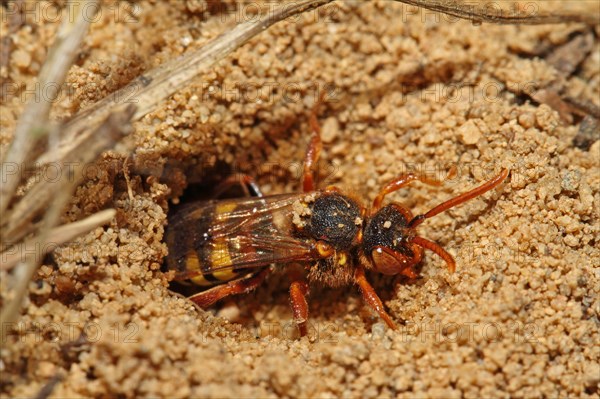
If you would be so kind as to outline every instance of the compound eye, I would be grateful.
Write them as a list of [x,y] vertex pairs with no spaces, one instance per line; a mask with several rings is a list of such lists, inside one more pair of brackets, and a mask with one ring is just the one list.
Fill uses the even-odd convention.
[[371,252],[371,256],[375,269],[379,272],[386,275],[395,275],[400,273],[405,269],[413,264],[412,260],[403,254],[396,252],[389,248],[380,246],[374,248]]

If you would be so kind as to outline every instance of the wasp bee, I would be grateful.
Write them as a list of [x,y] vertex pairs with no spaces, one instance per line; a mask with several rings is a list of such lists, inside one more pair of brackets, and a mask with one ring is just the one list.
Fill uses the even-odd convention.
[[314,171],[322,146],[316,115],[312,114],[310,121],[313,133],[306,153],[302,179],[303,193],[263,196],[255,182],[248,175],[223,182],[223,188],[238,181],[252,197],[203,201],[189,204],[176,213],[167,228],[166,239],[169,249],[167,268],[176,272],[175,280],[190,280],[206,289],[188,298],[205,309],[224,297],[248,292],[256,288],[273,269],[272,264],[284,264],[299,263],[305,266],[305,274],[291,273],[290,297],[293,316],[302,337],[307,334],[309,282],[334,287],[356,283],[364,300],[392,329],[396,328],[380,299],[366,278],[365,269],[389,275],[399,274],[412,278],[418,277],[415,267],[422,259],[424,249],[433,251],[445,261],[450,271],[455,271],[455,262],[452,256],[436,243],[417,235],[416,227],[425,220],[495,188],[505,180],[509,172],[505,168],[495,177],[474,189],[442,203],[424,214],[413,216],[409,209],[393,201],[383,206],[385,196],[416,181],[439,186],[441,183],[413,173],[406,173],[393,180],[381,189],[369,209],[354,197],[333,186],[317,190],[314,181]]

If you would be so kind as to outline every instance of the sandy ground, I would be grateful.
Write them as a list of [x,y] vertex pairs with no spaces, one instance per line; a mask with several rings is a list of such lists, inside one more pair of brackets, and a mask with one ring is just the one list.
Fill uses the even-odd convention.
[[[550,106],[531,101],[527,93],[559,80],[567,94],[600,105],[600,48],[596,32],[578,24],[531,27],[476,25],[387,1],[369,3],[340,2],[269,29],[137,123],[126,143],[136,148],[127,161],[132,198],[128,196],[123,153],[106,153],[76,195],[64,219],[73,221],[110,206],[119,210],[114,221],[57,250],[36,275],[21,319],[9,335],[0,359],[2,397],[35,397],[50,382],[54,397],[493,397],[600,397],[600,276],[599,271],[600,141],[594,139],[589,149],[572,145],[582,117],[566,123]],[[325,142],[320,169],[322,184],[335,184],[371,202],[382,184],[409,168],[441,178],[453,164],[460,173],[439,188],[416,184],[389,197],[421,212],[490,178],[504,167],[512,169],[509,180],[498,189],[422,224],[418,233],[444,246],[457,259],[457,271],[451,275],[440,258],[427,252],[419,280],[368,275],[400,329],[391,332],[362,302],[356,289],[312,289],[309,338],[297,339],[288,302],[288,277],[275,274],[254,293],[233,298],[206,312],[195,308],[189,301],[168,290],[168,278],[160,269],[167,251],[163,238],[168,209],[190,185],[206,190],[231,171],[255,175],[266,194],[299,191],[299,171],[308,139],[310,109],[322,91],[328,92],[319,116]],[[165,61],[198,47],[241,20],[253,18],[259,3],[217,2],[206,8],[203,1],[104,2],[99,21],[94,24],[68,77],[68,92],[55,104],[54,117],[67,117]],[[7,74],[13,84],[32,86],[58,25],[55,2],[41,2],[17,33]],[[593,48],[570,77],[563,78],[543,56],[586,31],[594,35]],[[23,94],[13,93],[2,99],[1,142],[5,146],[23,106]],[[598,2],[584,0],[576,5],[598,14]],[[7,33],[9,7],[2,3],[2,34]],[[2,282],[2,302],[10,289]]]

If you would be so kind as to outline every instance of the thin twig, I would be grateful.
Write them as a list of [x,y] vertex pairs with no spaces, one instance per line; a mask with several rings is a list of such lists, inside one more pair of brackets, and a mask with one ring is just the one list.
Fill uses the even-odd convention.
[[[407,4],[439,12],[459,18],[470,20],[477,23],[484,22],[498,24],[510,24],[531,25],[552,24],[574,22],[584,23],[590,25],[597,25],[599,21],[598,15],[562,12],[550,13],[544,13],[540,12],[536,3],[532,2],[526,4],[528,9],[524,10],[509,10],[498,7],[498,3],[488,2],[463,2],[452,0],[394,0]],[[514,4],[518,7],[518,2]]]
[[[14,195],[26,164],[29,160],[28,155],[40,138],[44,136],[52,103],[51,98],[44,98],[44,101],[32,101],[28,103],[17,125],[12,143],[5,159],[0,160],[0,164],[3,170],[9,166],[16,167],[17,173],[1,173],[6,180],[0,188],[0,214],[3,214],[8,207]],[[74,17],[70,15],[64,18],[53,45],[48,54],[47,59],[39,75],[39,86],[51,90],[62,86],[68,71],[80,47],[91,20],[88,10],[92,7],[98,8],[98,0],[88,0],[84,2],[72,0],[67,8],[75,13]]]
[[[14,287],[14,296],[8,304],[3,307],[0,317],[0,325],[7,325],[14,322],[18,316],[27,291],[28,285],[42,259],[41,251],[32,251],[26,253],[22,262],[15,267],[13,276],[16,280]],[[81,173],[76,173],[77,178],[63,174],[58,182],[46,183],[47,191],[54,193],[49,207],[44,216],[42,226],[38,235],[38,243],[48,242],[52,230],[59,220],[63,209],[71,199],[74,190],[82,177]],[[112,137],[117,134],[106,131],[111,130],[117,131],[128,128],[121,121],[124,113],[129,120],[136,108],[130,105],[127,109],[120,114],[111,114],[107,119],[94,133],[95,140],[88,141],[91,149],[79,148],[83,152],[80,158],[84,161],[89,161],[88,157],[97,157],[99,151],[103,150],[103,145],[98,143],[98,137]],[[75,166],[75,170],[82,170],[86,163],[82,163]],[[6,342],[4,335],[6,331],[2,328],[2,345]],[[18,233],[8,232],[11,238],[15,237]],[[20,201],[16,208],[20,206],[24,201]],[[32,193],[28,192],[28,196]]]
[[[130,104],[122,111],[110,114],[101,126],[94,131],[80,146],[70,153],[65,154],[66,158],[61,159],[56,165],[61,178],[79,181],[83,170],[103,152],[113,147],[131,130],[130,121],[136,107]],[[55,180],[40,179],[11,210],[10,214],[2,222],[2,240],[5,247],[20,240],[28,233],[33,219],[44,211],[48,204],[53,201],[60,187]],[[4,242],[10,239],[11,243]]]
[[65,377],[61,371],[55,373],[41,389],[35,397],[35,399],[47,399],[52,393],[57,384],[61,382]]
[[48,240],[42,242],[39,235],[23,243],[0,254],[0,259],[4,260],[0,265],[0,270],[11,270],[21,259],[27,248],[31,248],[35,245],[40,247],[41,251],[38,255],[42,256],[59,246],[72,240],[90,231],[99,226],[106,224],[115,216],[116,212],[114,209],[107,209],[96,213],[82,220],[57,227],[51,230],[48,236]]
[[[219,36],[200,49],[166,63],[140,76],[128,85],[106,97],[75,116],[66,126],[65,136],[55,152],[43,155],[37,160],[41,164],[52,162],[61,158],[63,153],[77,147],[78,143],[90,134],[91,129],[105,118],[107,114],[129,102],[134,102],[139,108],[133,119],[138,120],[155,109],[158,104],[189,83],[192,79],[208,71],[211,66],[272,25],[287,18],[323,6],[333,0],[306,0],[282,6],[267,16],[255,21],[241,23],[231,30]],[[478,22],[487,22],[503,24],[542,24],[572,22],[598,23],[592,15],[563,13],[529,15],[506,15],[486,9],[475,8],[471,5],[444,0],[394,0]]]
[[134,103],[138,109],[132,120],[138,120],[156,108],[158,104],[182,88],[189,84],[192,79],[209,71],[211,66],[240,47],[249,40],[274,24],[287,18],[317,8],[334,0],[305,0],[285,5],[259,19],[241,23],[232,29],[220,35],[201,48],[164,64],[140,76],[123,88],[111,94],[78,114],[66,124],[63,138],[56,150],[40,157],[37,161],[41,164],[57,161],[62,158],[64,153],[76,148],[99,122],[105,119],[107,115],[130,103]]
[[[0,316],[0,325],[7,326],[15,322],[18,317],[31,280],[43,257],[36,251],[32,251],[25,254],[25,258],[15,269],[14,277],[16,281],[14,285],[14,296],[2,309]],[[64,179],[59,183],[54,183],[62,188],[61,189],[44,216],[43,223],[38,237],[41,243],[47,241],[51,230],[59,221],[63,209],[69,201],[76,186],[75,182],[68,179]],[[2,347],[7,343],[5,335],[7,333],[4,328],[2,331]]]

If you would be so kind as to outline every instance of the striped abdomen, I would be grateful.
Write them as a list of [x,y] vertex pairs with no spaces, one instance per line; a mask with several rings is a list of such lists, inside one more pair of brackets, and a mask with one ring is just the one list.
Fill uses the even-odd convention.
[[166,235],[166,239],[169,250],[167,261],[169,269],[177,271],[177,280],[190,280],[198,285],[209,286],[229,281],[274,263],[281,263],[296,260],[310,260],[313,247],[312,240],[297,236],[292,225],[293,204],[302,199],[299,194],[251,198],[199,202],[190,205],[176,213],[169,224]]

